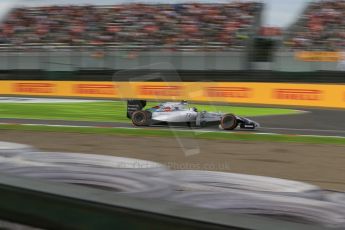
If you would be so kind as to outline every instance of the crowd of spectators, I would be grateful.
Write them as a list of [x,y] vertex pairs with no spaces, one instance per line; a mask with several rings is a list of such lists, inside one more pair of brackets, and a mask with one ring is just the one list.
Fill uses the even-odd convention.
[[128,4],[108,6],[58,6],[27,8],[19,8],[12,11],[0,27],[0,44],[5,44],[13,46],[26,46],[30,44],[46,45],[83,46],[87,45],[96,46],[108,46],[175,49],[182,47],[192,47],[202,49],[206,47],[219,47],[223,49],[243,47],[247,44],[247,39],[253,34],[257,14],[261,9],[261,4],[252,2],[234,2],[222,4],[203,4],[199,3],[187,4]]
[[293,49],[302,50],[320,50],[333,51],[345,48],[345,0],[327,0],[325,1],[318,1],[310,3],[300,19],[298,21],[291,29],[288,33],[285,41],[285,45]]

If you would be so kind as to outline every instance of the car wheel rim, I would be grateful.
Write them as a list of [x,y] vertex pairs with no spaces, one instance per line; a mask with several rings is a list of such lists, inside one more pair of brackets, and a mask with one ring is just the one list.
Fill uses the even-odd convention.
[[234,118],[232,116],[230,117],[231,116],[227,117],[224,118],[222,124],[223,122],[223,127],[228,128],[234,125]]
[[134,119],[136,123],[143,123],[145,117],[144,116],[142,113],[138,113],[138,115],[137,113]]

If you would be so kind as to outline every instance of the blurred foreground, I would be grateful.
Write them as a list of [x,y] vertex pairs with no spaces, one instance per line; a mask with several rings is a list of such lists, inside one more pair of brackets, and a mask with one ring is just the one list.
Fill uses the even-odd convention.
[[0,173],[49,181],[59,183],[80,185],[123,194],[139,198],[170,201],[179,204],[214,210],[221,210],[227,213],[248,214],[263,216],[268,215],[275,219],[287,219],[292,222],[302,223],[337,228],[345,227],[345,193],[341,193],[323,190],[313,185],[300,182],[268,177],[229,173],[194,170],[171,170],[165,166],[154,162],[128,158],[89,154],[53,152],[43,152],[30,146],[6,142],[0,142]]
[[175,169],[182,170],[186,169],[231,172],[276,177],[313,183],[325,189],[345,191],[345,175],[343,167],[345,160],[343,156],[345,147],[341,145],[332,145],[289,143],[245,142],[222,140],[212,140],[190,139],[180,140],[189,148],[199,148],[200,154],[186,157],[183,149],[179,144],[177,139],[172,138],[117,136],[111,135],[40,132],[22,131],[7,131],[3,130],[0,134],[0,141],[13,141],[32,145],[40,149],[48,151],[77,152],[128,157],[158,162]]

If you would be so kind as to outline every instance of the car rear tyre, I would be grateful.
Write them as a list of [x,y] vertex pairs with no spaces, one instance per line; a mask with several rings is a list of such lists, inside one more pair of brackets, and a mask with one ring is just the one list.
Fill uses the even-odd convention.
[[139,110],[140,111],[135,111],[132,115],[132,123],[136,126],[149,126],[150,124],[151,116],[151,112],[147,111]]
[[220,127],[225,130],[232,130],[236,128],[237,126],[238,125],[236,116],[232,114],[227,114],[223,116],[220,122]]

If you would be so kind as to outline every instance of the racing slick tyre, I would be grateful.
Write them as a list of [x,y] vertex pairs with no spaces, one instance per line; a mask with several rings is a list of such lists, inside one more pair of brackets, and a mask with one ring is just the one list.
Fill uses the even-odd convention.
[[237,126],[238,125],[236,116],[232,114],[227,114],[223,116],[220,122],[220,127],[225,130],[232,130],[236,128]]
[[136,126],[148,126],[150,125],[151,117],[152,113],[148,111],[138,110],[140,111],[135,111],[132,115],[132,123]]

